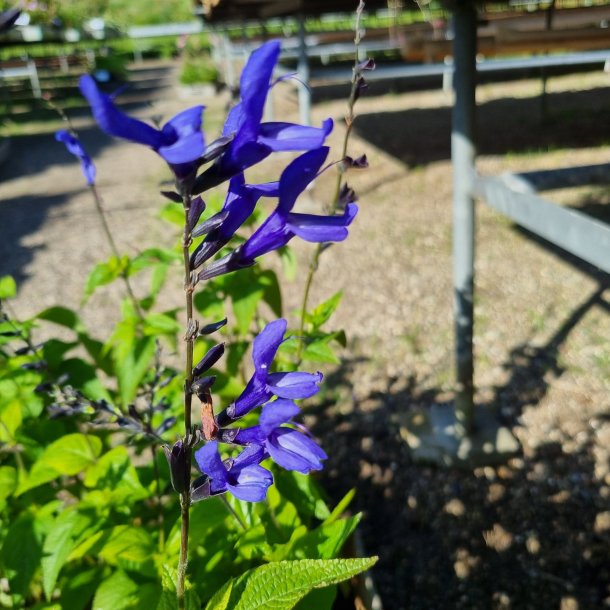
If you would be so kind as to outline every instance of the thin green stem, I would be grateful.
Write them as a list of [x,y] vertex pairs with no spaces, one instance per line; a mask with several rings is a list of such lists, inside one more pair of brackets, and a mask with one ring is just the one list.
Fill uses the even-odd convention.
[[228,511],[229,511],[239,524],[242,529],[246,531],[247,527],[245,523],[241,518],[239,515],[233,508],[228,501],[225,496],[222,496],[222,500]]
[[[191,388],[193,381],[193,363],[194,341],[196,333],[193,317],[193,291],[194,287],[191,280],[190,257],[189,249],[191,242],[191,237],[189,225],[189,219],[191,203],[191,197],[187,195],[184,200],[185,221],[182,245],[183,249],[184,271],[184,286],[186,302],[186,331],[185,335],[186,349],[184,400],[185,443],[190,443],[191,425],[192,393]],[[190,507],[190,483],[191,461],[191,449],[189,444],[186,454],[186,462],[185,466],[187,483],[185,491],[181,495],[181,541],[177,580],[177,597],[179,610],[183,610],[185,606],[185,582],[188,559],[188,542]]]
[[[120,259],[119,251],[107,221],[106,216],[101,197],[95,184],[89,184],[90,188],[95,204],[96,210],[101,221],[106,238],[113,253],[116,258]],[[145,318],[133,291],[126,271],[122,270],[121,275],[123,280],[129,297],[140,320]],[[46,104],[53,110],[58,113],[62,120],[66,123],[68,130],[74,137],[78,137],[76,132],[68,116],[63,109],[58,106],[51,100],[46,100]]]
[[[355,59],[352,73],[351,88],[347,103],[348,109],[345,119],[346,125],[342,148],[341,159],[346,158],[349,140],[355,119],[354,107],[358,97],[359,81],[362,73],[359,67],[359,48],[361,40],[360,31],[361,16],[365,6],[364,0],[360,0],[356,11],[355,34],[354,40],[355,50]],[[314,275],[318,268],[320,256],[325,244],[316,244],[314,252],[311,258],[302,299],[299,330],[299,340],[296,359],[297,366],[301,364],[305,341],[304,330],[309,298]],[[339,164],[334,193],[327,210],[328,214],[334,214],[339,206],[343,172]]]
[[[107,221],[106,215],[101,197],[95,184],[91,184],[90,188],[95,204],[96,210],[100,219],[106,238],[114,256],[118,259],[120,259],[119,251]],[[121,278],[123,279],[126,289],[128,295],[140,320],[144,320],[144,316],[130,283],[126,270],[121,271]]]
[[158,524],[159,538],[158,547],[160,552],[163,551],[165,544],[164,521],[164,515],[162,501],[163,494],[162,493],[160,476],[157,458],[157,453],[158,447],[155,443],[150,446],[153,463],[153,471],[155,483],[156,497],[156,501],[158,513]]
[[190,493],[186,491],[180,495],[181,501],[181,541],[177,579],[177,598],[179,610],[184,610],[185,606],[185,585],[186,571],[188,560],[188,540],[190,513]]

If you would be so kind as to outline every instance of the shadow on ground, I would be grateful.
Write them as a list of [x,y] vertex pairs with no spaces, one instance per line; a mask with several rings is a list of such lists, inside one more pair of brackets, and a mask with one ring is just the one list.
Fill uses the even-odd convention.
[[[320,405],[317,410],[315,432],[331,450],[323,482],[336,502],[351,487],[357,488],[355,510],[366,512],[361,528],[367,552],[381,556],[373,574],[386,610],[436,610],[443,608],[470,610],[530,610],[549,609],[598,610],[610,602],[610,514],[608,510],[610,489],[598,475],[594,453],[599,427],[610,425],[602,404],[575,447],[547,438],[504,466],[461,470],[414,464],[399,431],[406,413],[438,403],[440,389],[420,390],[421,381],[414,379],[388,379],[387,390],[356,400]],[[527,342],[514,346],[503,365],[510,375],[507,384],[494,388],[490,404],[508,426],[516,426],[524,408],[540,404],[551,384],[564,373],[559,352],[569,335],[592,307],[601,307],[610,312],[604,293],[610,285],[610,277],[569,256],[575,267],[599,280],[599,286],[578,305],[543,346],[535,348]],[[327,379],[327,385],[350,397],[350,381],[364,362],[348,361]]]
[[[589,91],[565,92],[547,95],[548,115],[546,121],[541,121],[540,96],[520,99],[509,98],[490,101],[479,105],[477,112],[477,149],[479,154],[494,155],[535,153],[558,148],[580,148],[597,146],[608,143],[607,131],[599,127],[610,123],[610,88],[600,88]],[[450,159],[451,108],[447,107],[433,108],[418,108],[399,111],[360,114],[353,128],[363,138],[411,167]]]
[[[24,270],[35,255],[35,249],[24,245],[24,238],[41,230],[51,212],[55,212],[65,206],[71,197],[86,188],[84,178],[77,174],[78,183],[70,184],[64,179],[60,184],[48,182],[48,191],[22,195],[24,188],[19,186],[19,194],[11,195],[11,182],[17,179],[31,177],[40,192],[41,176],[56,166],[75,167],[79,165],[77,159],[67,151],[64,145],[56,141],[53,133],[44,125],[44,121],[58,121],[57,113],[42,106],[43,102],[35,101],[34,106],[28,112],[11,114],[12,123],[39,121],[41,133],[30,133],[11,136],[10,152],[6,160],[0,167],[0,276],[11,273],[18,283],[26,278]],[[154,114],[153,103],[173,82],[172,72],[176,67],[172,64],[151,67],[139,66],[130,72],[130,86],[120,97],[122,111],[129,113],[150,106],[150,119]],[[97,125],[78,129],[78,135],[86,151],[95,161],[106,148],[115,144],[115,140],[103,133]],[[67,111],[72,119],[92,114],[83,99],[82,104]],[[61,105],[61,89],[48,89],[56,92],[55,101]],[[70,95],[79,96],[75,80],[70,89]],[[115,89],[118,83],[108,85],[107,90]]]
[[77,193],[79,189],[65,193],[40,197],[24,196],[0,200],[0,277],[4,275],[12,275],[19,284],[27,276],[24,270],[34,257],[36,251],[45,246],[35,247],[23,245],[23,241],[25,237],[38,231],[45,222],[50,211],[55,209],[59,209],[68,202],[69,197]]

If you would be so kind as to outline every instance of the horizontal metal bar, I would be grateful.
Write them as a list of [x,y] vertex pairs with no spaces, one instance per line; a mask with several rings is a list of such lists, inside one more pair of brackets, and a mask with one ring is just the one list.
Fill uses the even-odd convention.
[[518,192],[509,187],[503,179],[498,177],[478,177],[474,180],[474,195],[519,225],[559,247],[610,274],[610,226],[577,211],[562,207],[530,193]]
[[504,174],[503,179],[507,185],[520,192],[534,192],[591,185],[605,185],[610,184],[610,163],[592,165],[562,168],[547,170],[524,172],[513,174]]

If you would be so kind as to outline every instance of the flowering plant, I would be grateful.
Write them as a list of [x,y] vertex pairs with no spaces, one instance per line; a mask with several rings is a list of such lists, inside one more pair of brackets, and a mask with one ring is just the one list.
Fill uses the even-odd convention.
[[[252,279],[270,281],[257,264],[265,254],[284,248],[293,237],[320,244],[344,240],[358,211],[349,190],[344,191],[339,212],[321,216],[294,212],[298,197],[323,169],[329,150],[324,144],[333,122],[327,119],[320,128],[262,121],[263,108],[280,50],[278,42],[267,43],[252,54],[241,77],[241,100],[228,114],[220,138],[208,144],[202,131],[202,105],[183,111],[158,128],[125,115],[89,75],[81,78],[80,86],[99,124],[107,133],[147,146],[162,157],[173,174],[176,189],[162,193],[173,203],[182,205],[181,255],[153,248],[132,259],[120,255],[110,232],[106,231],[114,257],[95,268],[88,281],[87,294],[118,277],[123,279],[129,298],[124,305],[124,318],[105,345],[91,338],[74,312],[56,306],[37,317],[71,329],[93,363],[63,357],[74,345],[48,342],[39,348],[30,340],[31,322],[9,337],[25,341],[25,348],[17,348],[10,358],[36,372],[36,386],[51,393],[53,416],[89,414],[100,431],[113,422],[130,434],[137,454],[152,449],[147,484],[124,446],[106,443],[104,434],[88,435],[74,419],[52,420],[67,422],[44,451],[33,456],[29,475],[23,477],[11,466],[4,474],[17,477],[10,494],[26,501],[43,486],[63,476],[83,475],[84,490],[77,481],[71,492],[79,500],[53,518],[44,533],[43,592],[52,600],[63,564],[74,573],[76,562],[93,554],[116,569],[109,573],[103,568],[84,580],[96,586],[93,607],[143,607],[159,596],[164,607],[199,607],[201,599],[209,599],[207,609],[259,607],[263,602],[289,609],[311,589],[339,582],[372,564],[370,560],[336,560],[336,553],[359,520],[338,518],[349,497],[332,513],[305,474],[322,468],[327,455],[298,420],[300,409],[294,401],[316,395],[323,375],[290,367],[274,368],[277,351],[295,339],[287,335],[287,322],[282,317],[265,325],[252,343],[253,374],[238,390],[234,364],[227,363],[228,376],[216,370],[226,347],[209,339],[228,324],[221,315],[205,325],[197,319],[197,310],[210,316],[216,309],[218,287],[236,303]],[[164,275],[179,258],[182,262],[185,294],[185,365],[182,379],[162,364],[156,337],[163,335],[172,342],[180,328],[175,312],[153,313],[154,294],[137,299],[129,278],[150,266]],[[274,183],[248,184],[244,171],[276,151],[300,152]],[[72,130],[61,130],[56,136],[78,159],[103,220],[94,164]],[[156,453],[163,444],[172,486],[180,498],[179,526],[171,527],[175,504],[166,496]],[[256,206],[261,197],[276,198],[277,206],[246,240],[237,237],[239,228],[260,216]],[[3,538],[3,561],[10,575],[19,573],[19,559],[8,550],[30,525],[26,522]],[[339,299],[308,317],[315,331],[329,317]],[[117,379],[118,391],[108,391],[98,380],[96,368]],[[10,603],[24,603],[32,575],[16,588]],[[214,208],[210,189],[227,184],[222,204]],[[157,525],[157,535],[133,526],[133,518]],[[231,397],[224,409],[214,409],[212,396]],[[236,315],[238,326],[247,327],[253,313]],[[173,443],[164,439],[182,424],[183,432]],[[221,586],[223,580],[249,568],[255,568]],[[17,446],[16,426],[5,438]],[[182,416],[173,408],[181,392]],[[63,586],[60,595],[70,600],[70,586]],[[147,511],[135,509],[136,501],[146,501]],[[153,277],[155,295],[163,282]],[[309,532],[313,518],[324,522]],[[254,510],[251,503],[266,500],[266,504]],[[193,406],[197,402],[198,421],[194,425]],[[161,574],[161,592],[153,575]],[[77,446],[80,459],[69,458]],[[226,509],[236,520],[229,526]],[[187,581],[187,564],[194,580]],[[118,514],[128,518],[116,525]],[[276,562],[256,568],[261,561]],[[192,477],[195,463],[200,473]]]

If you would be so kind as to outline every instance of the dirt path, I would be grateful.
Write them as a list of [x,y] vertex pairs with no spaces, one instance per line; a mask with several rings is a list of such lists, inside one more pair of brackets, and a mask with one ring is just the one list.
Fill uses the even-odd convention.
[[[372,169],[349,178],[360,195],[361,212],[348,241],[326,253],[314,285],[313,302],[343,288],[344,299],[334,324],[345,328],[350,342],[344,365],[329,373],[326,400],[308,415],[331,456],[323,480],[335,497],[357,486],[356,508],[365,512],[362,529],[368,551],[382,556],[375,575],[387,610],[457,608],[483,610],[491,608],[583,610],[610,607],[610,473],[608,467],[610,440],[610,322],[606,277],[550,248],[480,205],[477,238],[476,346],[478,402],[495,406],[523,443],[525,454],[505,467],[468,473],[413,466],[400,433],[402,413],[452,398],[451,179],[447,128],[449,100],[442,92],[416,92],[363,99],[352,152],[367,152]],[[0,169],[0,274],[13,273],[19,281],[18,309],[23,316],[55,303],[78,306],[83,282],[92,264],[108,254],[77,164],[46,133],[14,137],[12,160]],[[481,171],[490,173],[608,161],[609,92],[607,74],[552,79],[549,100],[553,121],[541,127],[538,116],[537,81],[481,87]],[[129,252],[175,239],[153,215],[162,203],[157,191],[168,174],[154,154],[129,144],[107,139],[85,121],[79,121],[84,142],[95,158],[110,220],[120,246]],[[610,191],[597,187],[560,193],[558,198],[607,219]],[[82,315],[101,332],[112,323],[120,286],[99,293]],[[155,110],[136,104],[137,116],[168,115],[191,103],[177,101],[170,86],[155,89]],[[316,104],[313,119],[341,118],[345,102],[329,100]],[[332,174],[317,181],[307,206],[326,200],[333,187]],[[286,89],[277,93],[281,119],[296,119],[296,105]],[[298,306],[303,277],[287,288],[287,312]],[[206,114],[215,129],[219,123],[224,98],[214,98]],[[253,180],[278,174],[280,159],[252,172]],[[304,264],[311,248],[297,243],[297,254]],[[339,124],[330,142],[338,150],[343,130]]]

